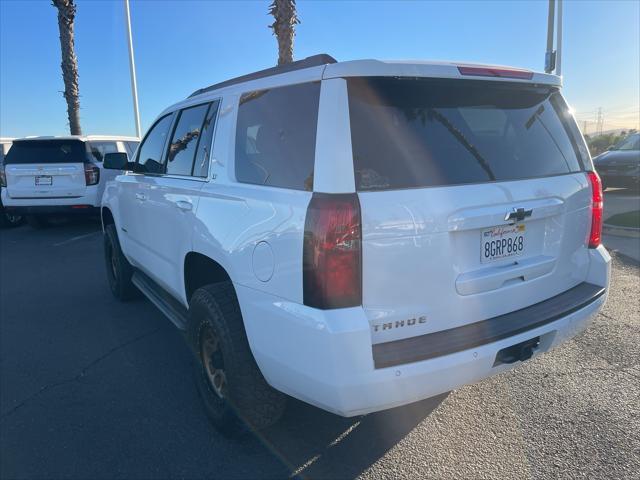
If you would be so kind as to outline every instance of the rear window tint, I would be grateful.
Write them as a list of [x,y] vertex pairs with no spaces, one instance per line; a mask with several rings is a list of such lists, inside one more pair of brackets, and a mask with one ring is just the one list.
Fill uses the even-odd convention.
[[81,141],[71,140],[25,140],[23,141],[15,141],[5,158],[5,164],[41,164],[64,163],[83,163],[88,161],[88,157],[86,149],[85,143]]
[[242,95],[239,108],[236,135],[236,144],[235,171],[237,180],[241,182],[302,190],[312,190],[320,86],[320,82],[314,82],[246,93]]
[[423,79],[402,79],[386,77],[348,78],[349,106],[355,175],[358,190],[377,190],[411,188],[521,179],[576,172],[582,169],[576,139],[571,136],[563,110],[566,106],[557,92],[549,88],[507,83],[459,80]]

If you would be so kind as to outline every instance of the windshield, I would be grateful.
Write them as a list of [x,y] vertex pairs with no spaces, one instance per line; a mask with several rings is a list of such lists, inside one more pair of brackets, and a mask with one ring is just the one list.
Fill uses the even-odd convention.
[[77,140],[25,140],[14,142],[12,147],[6,155],[5,164],[25,164],[81,163],[88,162],[86,148],[84,142]]
[[572,119],[562,98],[556,89],[509,83],[457,80],[392,78],[388,77],[348,78],[349,101],[353,156],[358,190],[376,190],[424,187],[521,179],[582,171],[583,155],[588,155],[568,124]]
[[621,150],[625,151],[634,150],[640,150],[640,134],[635,134],[627,137],[621,141],[616,145],[611,150]]

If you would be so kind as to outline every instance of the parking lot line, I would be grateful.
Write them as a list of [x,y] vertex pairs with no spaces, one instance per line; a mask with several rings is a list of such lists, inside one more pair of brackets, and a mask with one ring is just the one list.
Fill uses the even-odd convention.
[[73,237],[67,240],[57,243],[56,243],[52,246],[57,247],[62,246],[90,237],[97,234],[102,232],[97,231]]

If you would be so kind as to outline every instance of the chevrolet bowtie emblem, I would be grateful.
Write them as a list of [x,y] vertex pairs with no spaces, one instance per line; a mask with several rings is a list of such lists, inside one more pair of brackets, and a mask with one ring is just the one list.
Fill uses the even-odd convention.
[[532,216],[532,209],[526,210],[523,208],[513,208],[512,211],[506,213],[504,220],[507,221],[511,221],[515,222],[517,221],[521,221],[528,217]]

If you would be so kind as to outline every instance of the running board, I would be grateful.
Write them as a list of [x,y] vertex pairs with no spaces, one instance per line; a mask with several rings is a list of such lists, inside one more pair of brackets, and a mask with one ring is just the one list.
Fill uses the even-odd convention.
[[145,274],[136,270],[132,277],[132,283],[161,311],[179,330],[185,330],[188,322],[188,310],[180,303],[155,282]]

